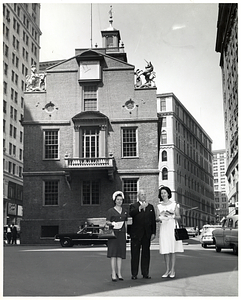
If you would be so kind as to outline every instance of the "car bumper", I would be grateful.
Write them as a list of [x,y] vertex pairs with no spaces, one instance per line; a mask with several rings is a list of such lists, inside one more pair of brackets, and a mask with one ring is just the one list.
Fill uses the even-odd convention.
[[202,239],[201,242],[201,244],[212,245],[214,245],[213,239]]

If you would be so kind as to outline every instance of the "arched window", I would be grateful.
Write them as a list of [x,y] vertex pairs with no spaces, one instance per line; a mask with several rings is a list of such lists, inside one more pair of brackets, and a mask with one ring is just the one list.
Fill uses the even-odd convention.
[[166,131],[162,131],[161,138],[161,144],[166,144],[167,142],[167,135]]
[[162,180],[168,180],[168,172],[167,168],[163,168],[162,173]]
[[162,161],[167,161],[167,151],[164,150],[162,153]]

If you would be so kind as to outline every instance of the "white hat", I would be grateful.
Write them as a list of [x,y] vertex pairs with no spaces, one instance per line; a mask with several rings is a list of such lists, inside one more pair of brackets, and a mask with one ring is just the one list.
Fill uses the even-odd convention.
[[112,197],[113,199],[114,202],[115,200],[117,195],[121,195],[124,200],[124,195],[122,191],[117,191],[115,192],[114,192]]

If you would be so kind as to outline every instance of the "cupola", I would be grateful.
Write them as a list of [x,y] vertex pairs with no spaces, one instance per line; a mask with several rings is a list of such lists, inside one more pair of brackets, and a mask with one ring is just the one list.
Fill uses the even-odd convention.
[[101,31],[102,37],[102,46],[105,50],[106,54],[107,54],[120,60],[127,62],[127,58],[126,54],[124,50],[124,46],[123,41],[121,44],[121,39],[119,30],[115,29],[112,24],[113,22],[112,10],[112,6],[110,6],[109,16],[109,27],[104,30]]

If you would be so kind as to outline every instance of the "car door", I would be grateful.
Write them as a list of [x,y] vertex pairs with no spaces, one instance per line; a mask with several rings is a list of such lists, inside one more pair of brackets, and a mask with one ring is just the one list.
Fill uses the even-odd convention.
[[224,238],[226,234],[226,230],[228,225],[228,220],[226,219],[224,219],[222,223],[222,227],[220,228],[215,229],[213,232],[213,236],[215,237],[216,243],[217,246],[222,247],[224,246],[224,240],[225,240]]
[[228,246],[230,243],[237,242],[238,234],[238,223],[237,219],[235,222],[234,218],[229,217],[227,221],[227,227],[225,231],[224,243]]

